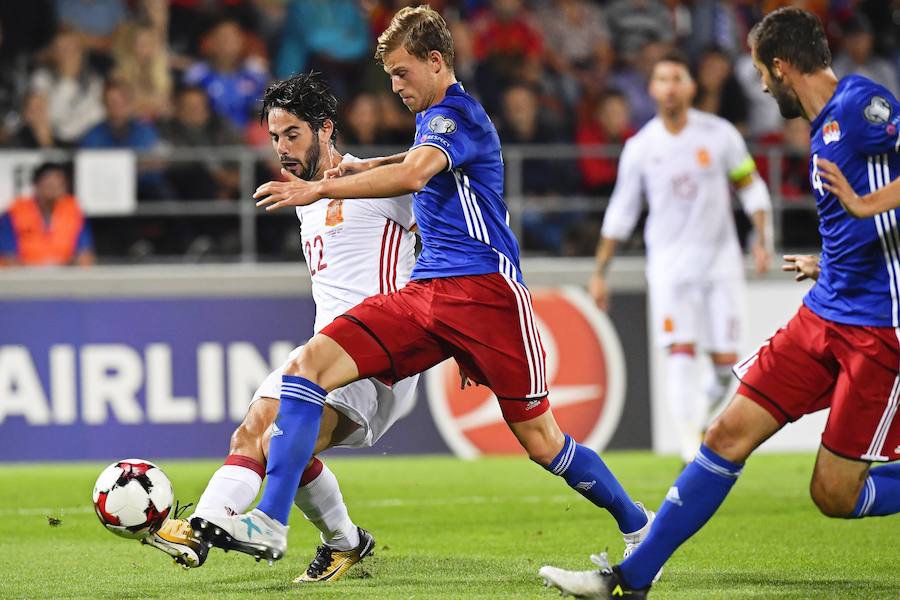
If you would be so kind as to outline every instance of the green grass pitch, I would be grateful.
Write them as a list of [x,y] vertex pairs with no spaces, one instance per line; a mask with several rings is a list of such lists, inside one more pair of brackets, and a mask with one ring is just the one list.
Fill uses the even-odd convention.
[[[288,556],[271,567],[242,554],[213,550],[205,566],[192,572],[176,567],[166,555],[105,532],[90,509],[91,488],[102,464],[0,466],[0,598],[59,599],[182,598],[186,599],[287,597],[330,598],[525,598],[550,599],[558,596],[540,585],[536,570],[545,563],[574,568],[589,568],[588,554],[607,548],[615,558],[624,546],[612,519],[524,458],[496,458],[466,462],[446,457],[334,459],[328,462],[339,478],[354,521],[375,533],[377,554],[349,572],[343,580],[324,586],[298,586],[290,583],[312,557],[318,532],[294,511]],[[830,520],[819,515],[806,493],[813,460],[812,454],[754,456],[725,505],[710,523],[675,555],[650,597],[660,599],[693,598],[900,599],[900,517],[851,521]],[[609,452],[603,455],[634,498],[658,506],[677,472],[677,461],[644,453]],[[195,501],[217,462],[158,461],[172,480],[178,499]],[[61,524],[50,527],[47,516],[61,519]]]

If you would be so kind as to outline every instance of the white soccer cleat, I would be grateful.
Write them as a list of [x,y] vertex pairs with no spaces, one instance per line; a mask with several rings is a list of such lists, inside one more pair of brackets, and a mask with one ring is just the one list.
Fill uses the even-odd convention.
[[289,528],[257,509],[248,513],[232,516],[212,514],[195,514],[191,519],[191,524],[196,534],[209,545],[227,550],[234,550],[254,556],[258,561],[264,559],[271,563],[284,557],[287,547],[287,536]]
[[573,596],[577,598],[588,600],[608,600],[612,598],[626,597],[636,600],[641,600],[647,597],[648,589],[636,590],[627,587],[623,581],[617,567],[610,567],[605,552],[598,555],[591,555],[591,561],[600,568],[589,571],[572,571],[550,566],[545,566],[540,569],[538,574],[543,579],[545,587],[552,587],[558,589],[562,596]]
[[[647,508],[640,502],[635,502],[635,505],[639,507],[644,512],[648,519],[646,524],[640,529],[631,533],[623,534],[623,538],[625,543],[625,548],[623,554],[623,559],[627,558],[643,541],[647,536],[655,519],[655,512]],[[662,567],[655,576],[652,582],[656,583],[661,577],[663,571]],[[591,556],[592,560],[594,560],[594,556]]]

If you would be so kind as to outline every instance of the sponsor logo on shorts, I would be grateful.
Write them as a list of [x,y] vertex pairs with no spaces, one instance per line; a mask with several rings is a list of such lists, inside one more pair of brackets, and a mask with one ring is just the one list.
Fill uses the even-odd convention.
[[[599,451],[606,446],[618,426],[624,402],[626,374],[620,341],[607,315],[599,311],[584,290],[573,286],[531,290],[537,325],[546,355],[546,369],[550,403],[560,427],[580,443]],[[506,454],[522,451],[503,418],[496,398],[486,386],[460,388],[459,371],[452,358],[426,372],[430,410],[436,425],[447,445],[459,456],[472,457],[482,454]],[[529,400],[525,410],[539,406],[541,397]]]
[[526,404],[525,411],[529,411],[541,405],[541,400],[531,400]]

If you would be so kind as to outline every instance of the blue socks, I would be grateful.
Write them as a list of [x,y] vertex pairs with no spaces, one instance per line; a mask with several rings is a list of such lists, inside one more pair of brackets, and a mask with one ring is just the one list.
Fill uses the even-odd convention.
[[632,588],[641,589],[650,585],[654,576],[680,545],[700,529],[715,512],[722,503],[740,474],[743,466],[731,462],[721,457],[703,444],[694,460],[686,467],[670,489],[647,537],[630,556],[621,563],[620,567],[623,578]]
[[645,513],[637,507],[599,456],[592,450],[575,442],[570,436],[566,435],[563,448],[546,469],[554,474],[563,477],[568,485],[580,493],[597,506],[607,509],[617,521],[620,530],[624,533],[632,533],[642,528],[648,522]]
[[861,518],[869,516],[885,516],[900,513],[900,463],[894,463],[871,468],[867,477],[853,514],[854,518]]
[[266,472],[268,479],[262,499],[256,507],[270,517],[286,525],[304,468],[310,461],[319,430],[326,392],[323,388],[302,377],[283,375],[279,411],[273,426]]

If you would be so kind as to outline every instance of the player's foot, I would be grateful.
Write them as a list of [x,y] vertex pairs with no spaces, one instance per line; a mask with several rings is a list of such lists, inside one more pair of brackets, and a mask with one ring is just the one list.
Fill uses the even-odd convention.
[[[623,554],[623,559],[628,557],[640,544],[646,538],[650,531],[652,524],[655,519],[655,512],[646,508],[641,502],[634,502],[647,516],[647,523],[640,530],[627,534],[623,534],[623,538],[625,542],[625,548]],[[662,575],[663,569],[661,568],[654,577],[653,583],[656,583]]]
[[258,561],[264,559],[270,562],[281,559],[285,554],[287,547],[287,535],[289,527],[281,524],[258,509],[254,509],[249,513],[230,516],[224,515],[199,515],[195,513],[191,520],[191,524],[196,534],[209,546],[214,546],[227,550],[234,550],[254,556]]
[[636,589],[631,588],[623,581],[618,566],[610,568],[605,552],[600,555],[592,555],[591,559],[600,569],[588,571],[571,571],[550,566],[544,566],[539,571],[539,576],[543,579],[545,587],[555,587],[564,597],[569,595],[579,598],[589,600],[612,600],[628,598],[634,600],[646,599],[650,588]]
[[348,551],[339,551],[326,545],[319,546],[315,556],[305,573],[294,579],[293,583],[321,582],[338,580],[351,567],[373,552],[375,545],[375,538],[367,531],[358,527],[360,541],[356,548]]
[[168,519],[158,531],[141,540],[142,544],[158,549],[173,557],[176,563],[186,568],[194,568],[199,567],[205,562],[208,552],[208,546],[196,537],[190,523],[184,519]]

